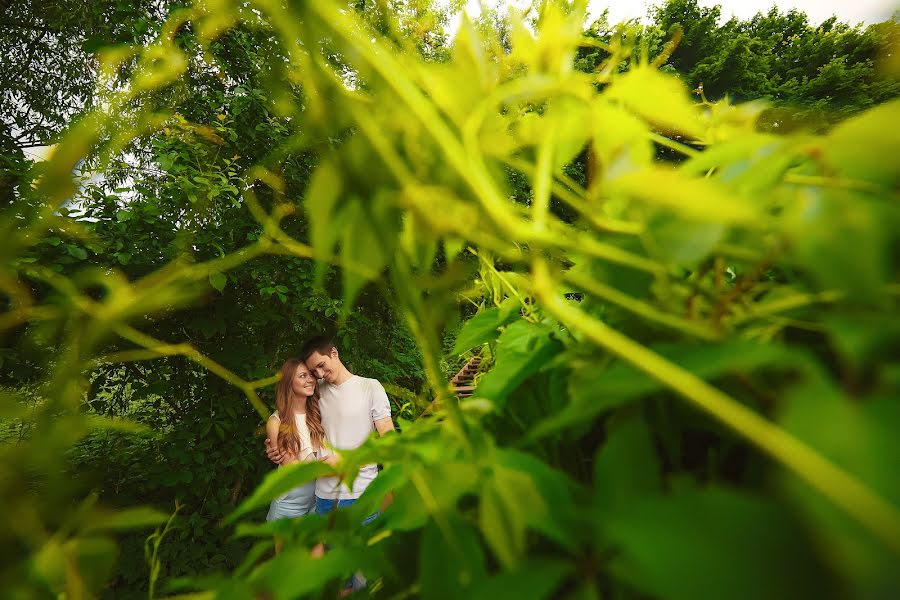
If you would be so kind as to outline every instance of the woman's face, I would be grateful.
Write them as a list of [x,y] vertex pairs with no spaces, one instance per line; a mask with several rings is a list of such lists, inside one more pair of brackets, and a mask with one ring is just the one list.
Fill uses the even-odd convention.
[[315,389],[316,381],[304,363],[300,363],[295,372],[292,382],[292,391],[299,396],[307,397],[313,395]]

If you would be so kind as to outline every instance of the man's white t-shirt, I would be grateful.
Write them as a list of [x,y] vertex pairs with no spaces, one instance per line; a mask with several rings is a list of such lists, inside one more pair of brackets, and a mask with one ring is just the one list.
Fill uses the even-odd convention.
[[[374,421],[392,416],[387,395],[382,385],[377,380],[354,375],[340,385],[329,384],[319,380],[320,406],[327,445],[339,450],[355,449],[362,445],[375,429]],[[351,490],[336,477],[320,477],[316,483],[316,496],[325,499],[357,499],[377,474],[377,464],[362,466]],[[327,449],[320,455],[328,456]]]

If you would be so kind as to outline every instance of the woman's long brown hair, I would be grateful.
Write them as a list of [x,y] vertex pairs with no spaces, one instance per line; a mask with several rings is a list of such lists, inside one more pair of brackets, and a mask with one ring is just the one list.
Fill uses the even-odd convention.
[[[298,367],[303,363],[299,359],[291,358],[282,365],[280,378],[276,388],[276,405],[280,423],[277,445],[282,452],[289,452],[299,457],[300,451],[299,443],[300,439],[295,416],[295,402],[305,400],[293,393],[292,382]],[[319,395],[317,385],[312,396],[305,398],[306,406],[306,423],[309,430],[311,443],[314,450],[321,450],[324,446],[325,434],[321,419],[321,411],[319,405]]]

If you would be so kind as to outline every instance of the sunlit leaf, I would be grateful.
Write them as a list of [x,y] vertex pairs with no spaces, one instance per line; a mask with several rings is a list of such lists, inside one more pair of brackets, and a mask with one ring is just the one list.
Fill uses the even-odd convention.
[[674,75],[664,74],[652,68],[643,66],[634,68],[616,79],[603,93],[603,97],[609,101],[617,101],[650,123],[667,131],[685,134],[694,138],[700,137],[704,131],[699,116],[699,108],[688,99],[687,90],[682,82]]
[[682,175],[677,171],[663,168],[654,168],[625,174],[609,182],[609,193],[622,195],[643,202],[650,206],[662,208],[691,220],[717,224],[761,225],[764,220],[762,207],[754,205],[747,200],[712,180],[689,178]]

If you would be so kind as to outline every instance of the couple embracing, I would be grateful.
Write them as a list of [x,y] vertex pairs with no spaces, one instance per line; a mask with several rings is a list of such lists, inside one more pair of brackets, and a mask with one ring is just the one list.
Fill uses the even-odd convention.
[[[382,385],[376,380],[353,375],[342,362],[332,339],[318,335],[304,344],[299,358],[292,358],[284,363],[276,392],[276,411],[267,422],[266,452],[271,461],[281,465],[318,460],[335,467],[340,459],[338,451],[359,448],[375,430],[380,436],[394,429],[389,401]],[[311,512],[324,513],[352,504],[358,499],[377,474],[377,465],[371,464],[361,468],[350,489],[336,476],[326,476],[298,487],[272,502],[266,520],[297,517]]]

